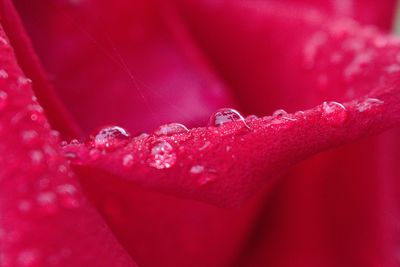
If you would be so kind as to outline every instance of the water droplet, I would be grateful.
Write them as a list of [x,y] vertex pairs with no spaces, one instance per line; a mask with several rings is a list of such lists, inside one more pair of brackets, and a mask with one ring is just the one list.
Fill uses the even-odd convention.
[[271,121],[270,125],[274,125],[283,123],[285,121],[296,121],[297,119],[290,116],[286,111],[282,109],[277,109],[279,110],[274,111],[272,115],[273,119],[274,117],[275,119]]
[[24,212],[24,213],[29,211],[30,210],[32,206],[30,202],[26,200],[21,200],[18,205],[18,209],[22,212]]
[[199,148],[199,149],[197,150],[202,151],[208,147],[211,143],[210,141],[205,141],[204,145]]
[[21,134],[22,139],[23,143],[27,144],[28,145],[32,145],[39,141],[38,134],[35,130],[26,130],[28,131],[23,131]]
[[77,191],[76,187],[74,185],[70,184],[62,184],[57,187],[57,192],[59,195],[59,199],[62,206],[69,209],[79,207],[79,202],[76,195]]
[[384,101],[374,98],[368,98],[362,102],[360,102],[357,106],[358,111],[363,112],[364,112],[378,106],[382,105],[384,102]]
[[245,120],[248,121],[254,120],[258,119],[258,116],[254,115],[250,115],[246,117]]
[[68,142],[64,140],[60,142],[60,146],[63,147],[67,146],[68,144]]
[[159,169],[163,169],[172,167],[175,164],[176,160],[176,155],[172,146],[168,142],[164,141],[161,142],[156,144],[155,144],[151,150],[151,153],[149,161],[149,165],[152,167]]
[[4,45],[8,45],[8,41],[3,37],[0,36],[0,43]]
[[331,125],[336,127],[341,125],[346,121],[347,117],[347,109],[341,104],[336,102],[330,101],[332,102],[324,102],[322,106],[323,112],[322,117]]
[[32,80],[28,78],[23,76],[19,76],[17,80],[18,83],[22,85],[24,85],[32,83]]
[[149,137],[150,135],[147,133],[142,133],[134,138],[138,139],[136,140],[143,140]]
[[204,166],[200,165],[195,165],[191,167],[190,172],[192,174],[199,174],[203,172],[204,170]]
[[134,159],[132,154],[128,154],[124,156],[122,161],[122,165],[127,168],[130,168],[133,164],[134,163],[133,159]]
[[89,156],[91,160],[96,160],[101,156],[101,152],[97,149],[91,149],[89,152]]
[[60,173],[66,173],[68,169],[67,170],[67,166],[66,166],[62,164],[62,165],[59,166],[58,169]]
[[391,64],[393,65],[388,65],[390,66],[386,67],[386,72],[390,74],[399,72],[400,70],[400,65],[396,64]]
[[2,110],[6,107],[8,100],[8,94],[6,92],[2,91],[0,91],[0,110]]
[[9,76],[6,70],[2,69],[0,69],[0,78],[7,79]]
[[33,150],[35,151],[31,151],[30,155],[31,161],[34,165],[42,165],[40,164],[44,162],[44,160],[43,162],[44,158],[44,155],[42,151],[38,150]]
[[232,122],[236,122],[236,123],[246,127],[248,128],[248,127],[242,115],[237,111],[233,109],[229,108],[222,108],[224,109],[220,109],[211,115],[208,126],[220,126],[226,123]]
[[185,133],[189,131],[183,124],[175,123],[169,123],[171,124],[166,124],[161,126],[154,131],[154,134],[158,136],[166,135],[170,135],[182,133]]
[[198,184],[202,186],[203,186],[212,182],[216,180],[217,177],[216,174],[212,173],[205,173],[201,174],[199,179],[197,181]]
[[284,110],[282,109],[277,109],[279,110],[274,111],[272,115],[275,117],[281,117],[289,114]]
[[27,249],[20,252],[17,257],[17,262],[19,266],[28,267],[38,267],[40,266],[39,257],[39,253],[37,250],[33,249]]
[[114,150],[127,144],[130,136],[126,130],[120,127],[116,126],[110,126],[112,127],[107,127],[102,129],[95,135],[94,140],[94,145],[96,148],[105,150],[110,151]]
[[58,210],[57,209],[56,198],[56,194],[52,192],[48,191],[47,192],[43,192],[39,194],[37,198],[37,202],[41,207],[44,212],[49,213],[53,213]]
[[70,145],[79,145],[82,143],[80,141],[76,139],[72,139],[70,142]]

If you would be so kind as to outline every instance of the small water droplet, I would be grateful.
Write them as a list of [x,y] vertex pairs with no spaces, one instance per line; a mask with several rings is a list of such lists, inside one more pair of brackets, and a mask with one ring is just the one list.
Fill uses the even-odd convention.
[[204,166],[200,165],[195,165],[191,167],[190,172],[192,174],[199,174],[203,172],[204,170]]
[[169,123],[171,124],[166,124],[161,126],[154,131],[154,134],[158,136],[166,135],[170,135],[182,133],[185,133],[189,131],[185,125],[178,123]]
[[6,70],[2,69],[0,69],[0,78],[7,79],[9,76]]
[[133,159],[134,159],[132,154],[128,154],[124,156],[122,161],[122,165],[126,168],[130,168],[133,164],[134,163]]
[[0,91],[0,110],[3,110],[6,106],[8,102],[8,94],[5,92],[4,91]]
[[59,166],[58,169],[60,173],[66,173],[68,169],[67,169],[66,165],[63,164]]
[[164,169],[172,167],[175,164],[176,160],[176,155],[173,148],[170,143],[166,142],[165,140],[154,145],[152,149],[151,148],[151,153],[149,161],[149,165],[152,167],[159,169]]
[[8,45],[8,42],[5,38],[0,36],[0,43],[3,45]]
[[374,98],[368,98],[361,102],[357,105],[358,112],[364,112],[378,106],[382,105],[384,102],[384,101]]
[[79,145],[82,143],[80,141],[76,139],[72,139],[70,142],[70,145]]
[[248,121],[254,120],[258,119],[258,116],[254,115],[250,115],[246,117],[245,120]]
[[23,76],[19,76],[17,80],[18,83],[22,85],[24,85],[32,83],[32,80],[28,78]]
[[101,152],[97,149],[91,149],[89,152],[89,156],[91,160],[96,160],[101,156]]
[[272,115],[275,117],[281,117],[289,114],[284,110],[282,109],[277,109],[279,110],[274,111]]
[[37,198],[37,202],[41,207],[44,212],[49,213],[53,213],[57,210],[56,197],[55,193],[48,191],[47,192],[43,192],[39,194]]
[[23,131],[21,134],[22,139],[23,143],[27,144],[28,145],[32,145],[39,141],[39,137],[38,133],[34,130],[26,130],[28,131]]
[[26,200],[21,200],[18,205],[18,209],[22,212],[26,213],[27,212],[31,209],[32,206],[30,202]]
[[39,253],[37,250],[33,249],[27,249],[22,251],[18,254],[17,259],[18,266],[29,267],[38,267],[40,266],[39,257]]
[[216,112],[212,114],[209,120],[209,126],[215,126],[217,127],[230,122],[234,122],[241,125],[246,127],[249,128],[245,122],[245,121],[242,115],[237,111],[233,109],[229,108],[223,108],[216,111]]
[[31,151],[30,155],[31,161],[34,165],[41,165],[44,161],[44,155],[42,151],[38,150],[35,150]]
[[201,186],[203,186],[212,182],[216,180],[217,177],[216,174],[212,173],[203,173],[202,175],[201,173],[199,180],[198,178],[197,183]]
[[60,142],[60,146],[63,147],[67,146],[68,144],[68,142],[64,140]]
[[79,202],[76,195],[77,190],[75,186],[71,184],[62,184],[57,187],[57,192],[59,195],[59,199],[62,206],[69,209],[79,207]]
[[336,102],[330,101],[332,102],[324,102],[322,106],[323,111],[322,116],[329,124],[336,127],[341,125],[346,121],[348,113],[346,107],[341,104]]
[[202,151],[208,147],[211,143],[210,141],[205,141],[204,145],[199,148],[199,149],[197,150]]
[[116,126],[112,126],[110,127],[106,127],[102,129],[95,135],[94,140],[94,146],[99,149],[110,151],[114,150],[127,144],[130,136],[126,130],[120,127]]

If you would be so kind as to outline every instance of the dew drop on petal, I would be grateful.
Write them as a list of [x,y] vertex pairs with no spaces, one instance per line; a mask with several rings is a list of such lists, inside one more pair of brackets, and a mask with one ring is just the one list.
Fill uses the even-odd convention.
[[285,110],[281,109],[277,109],[279,110],[274,111],[272,115],[275,117],[280,117],[284,116],[288,114]]
[[185,133],[189,131],[185,125],[178,123],[169,123],[171,124],[166,124],[161,126],[154,131],[154,134],[158,136],[178,134],[181,133]]
[[175,164],[176,160],[176,155],[173,148],[170,143],[166,142],[165,140],[154,145],[151,150],[151,154],[149,160],[149,165],[157,169],[164,169],[172,167]]
[[195,165],[191,167],[190,172],[192,174],[199,174],[203,172],[204,170],[204,166],[200,165]]
[[129,168],[134,164],[134,160],[132,159],[134,159],[132,154],[128,154],[124,156],[122,160],[122,164],[125,168]]
[[124,129],[120,127],[116,126],[110,126],[112,127],[107,127],[103,128],[95,135],[94,140],[94,145],[96,148],[105,150],[110,151],[114,150],[127,144],[130,136],[128,132]]
[[236,122],[248,128],[248,127],[242,115],[237,111],[233,109],[229,108],[223,108],[218,110],[214,113],[210,117],[208,125],[211,126],[215,126],[217,127],[229,122]]
[[2,91],[0,91],[0,110],[2,110],[6,107],[8,100],[8,94],[6,92]]
[[38,267],[40,266],[39,257],[39,253],[37,250],[31,249],[27,249],[22,251],[18,254],[17,259],[18,266],[25,267]]
[[202,173],[197,181],[197,183],[201,186],[207,185],[208,184],[216,180],[217,177],[216,174],[212,173],[203,173],[203,175]]
[[101,155],[101,151],[97,150],[99,149],[94,148],[92,149],[90,149],[89,154],[90,159],[93,160],[97,160]]
[[0,69],[0,78],[6,79],[10,76],[9,75],[6,70],[2,69]]
[[245,120],[248,121],[254,120],[258,119],[258,116],[254,115],[250,115],[246,117]]
[[37,197],[37,202],[41,207],[44,212],[49,213],[54,213],[58,209],[56,201],[56,194],[52,192],[48,191],[49,192],[44,192],[40,193]]
[[30,156],[32,164],[37,165],[42,165],[40,164],[44,163],[44,155],[42,151],[38,150],[33,150],[32,152],[31,150]]
[[364,112],[378,106],[382,105],[385,102],[376,98],[367,98],[362,102],[358,103],[357,108],[359,112]]
[[323,113],[322,114],[323,119],[325,119],[331,126],[335,126],[336,127],[342,125],[347,119],[348,113],[346,107],[339,103],[331,101],[332,102],[324,102],[322,106]]
[[62,206],[69,209],[79,207],[79,201],[76,196],[77,190],[75,186],[71,184],[62,184],[57,187],[57,194],[58,192],[60,202]]
[[28,212],[31,208],[32,207],[31,203],[27,200],[21,200],[18,204],[18,208],[20,211],[24,213]]
[[38,133],[34,130],[26,130],[21,133],[21,137],[23,142],[24,143],[28,145],[32,145],[39,141],[39,137]]

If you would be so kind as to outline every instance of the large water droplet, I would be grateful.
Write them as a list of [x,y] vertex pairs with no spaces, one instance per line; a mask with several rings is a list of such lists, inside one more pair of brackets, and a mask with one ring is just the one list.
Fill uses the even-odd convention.
[[189,131],[183,124],[177,123],[169,123],[171,124],[166,124],[161,126],[154,131],[154,134],[158,136],[167,135],[171,135],[181,133],[185,133]]
[[226,123],[233,122],[239,124],[248,128],[248,127],[242,115],[237,111],[233,109],[229,108],[223,108],[216,111],[216,112],[212,114],[209,120],[209,126],[220,126]]
[[8,94],[6,92],[2,91],[0,91],[0,110],[2,110],[6,107],[8,100]]
[[175,164],[176,160],[176,155],[172,146],[167,142],[165,140],[154,145],[152,149],[151,148],[151,153],[149,161],[149,165],[155,168],[160,169],[164,169],[172,167]]
[[127,144],[129,137],[130,136],[126,130],[120,127],[116,126],[110,126],[112,127],[107,127],[102,129],[95,135],[94,140],[94,145],[96,148],[105,150],[110,151],[114,150]]
[[330,101],[332,102],[324,102],[322,106],[323,114],[322,112],[322,117],[331,125],[337,127],[341,125],[346,121],[347,117],[347,109],[341,104],[336,102]]

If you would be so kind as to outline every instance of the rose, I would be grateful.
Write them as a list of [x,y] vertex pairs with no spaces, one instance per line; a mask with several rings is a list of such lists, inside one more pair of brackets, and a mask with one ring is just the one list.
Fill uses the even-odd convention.
[[[123,145],[111,151],[107,148],[93,149],[96,139],[86,144],[70,144],[61,150],[58,146],[60,139],[49,127],[40,107],[31,97],[33,88],[52,125],[65,137],[77,136],[73,123],[59,105],[37,62],[8,1],[4,1],[3,12],[1,101],[2,143],[1,197],[0,242],[2,266],[133,266],[132,258],[141,266],[225,266],[372,265],[395,266],[398,241],[396,203],[396,137],[393,131],[352,144],[358,139],[398,126],[397,40],[370,28],[359,26],[348,20],[329,19],[312,9],[273,3],[187,4],[178,5],[122,2],[118,5],[84,2],[76,6],[61,3],[16,3],[46,68],[57,77],[52,81],[86,136],[94,127],[116,122],[133,131],[156,127],[166,112],[169,119],[195,126],[219,106],[233,104],[225,95],[230,87],[242,110],[263,115],[283,106],[293,113],[298,109],[309,109],[302,113],[286,114],[280,111],[273,117],[228,123],[218,127],[200,128],[170,136],[111,139]],[[384,17],[392,3],[359,3],[355,18],[386,27],[390,16]],[[143,186],[189,198],[217,204],[220,208],[147,190]],[[297,163],[312,155],[345,144],[342,148],[320,154],[293,167]],[[137,25],[132,38],[128,43],[124,37],[133,25]],[[63,155],[68,156],[75,166],[73,172]],[[84,22],[89,14],[102,17]],[[96,97],[101,88],[108,89],[102,97]],[[170,98],[171,83],[178,89]],[[187,116],[175,110],[183,105]],[[33,80],[32,86],[20,70]],[[133,90],[140,89],[146,100]],[[320,8],[329,12],[322,2]],[[115,98],[118,104],[108,104]],[[139,85],[129,85],[137,80]]]

